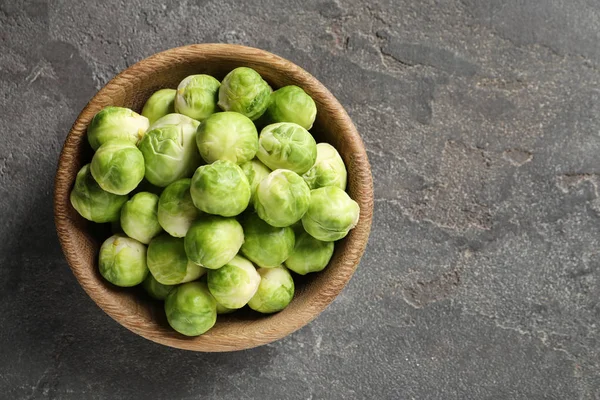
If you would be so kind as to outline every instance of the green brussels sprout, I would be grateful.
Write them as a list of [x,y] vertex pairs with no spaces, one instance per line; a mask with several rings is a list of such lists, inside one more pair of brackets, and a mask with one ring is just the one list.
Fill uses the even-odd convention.
[[300,275],[305,275],[308,273],[322,271],[328,264],[334,252],[334,242],[328,241],[321,241],[314,238],[302,229],[296,231],[295,242],[295,246],[290,256],[286,259],[285,264],[287,268]]
[[254,310],[263,313],[272,313],[280,311],[287,307],[293,298],[295,288],[293,278],[287,269],[282,266],[274,268],[262,268],[258,269],[258,273],[261,277],[260,283],[257,291],[248,303],[249,307]]
[[176,112],[174,106],[176,93],[176,89],[161,89],[152,94],[145,104],[142,110],[142,115],[148,118],[150,125],[166,115]]
[[148,273],[148,269],[146,261],[146,246],[134,239],[129,238],[123,235],[117,234],[105,240],[100,249],[99,258],[99,269],[100,273],[106,280],[115,285],[122,287],[129,287],[137,285],[143,282]]
[[258,146],[258,134],[254,123],[248,118],[241,114],[234,112],[220,112],[212,115],[205,120],[199,127],[196,138],[198,148],[202,157],[208,164],[218,160],[227,160],[239,164],[243,163],[250,160],[255,156]]
[[201,212],[194,206],[190,192],[190,187],[191,179],[187,178],[173,182],[165,188],[159,199],[158,206],[158,221],[162,228],[172,236],[183,238],[187,232],[192,223],[197,219]]
[[203,275],[206,271],[203,267],[189,260],[186,255],[184,244],[184,239],[172,237],[166,234],[162,234],[152,239],[148,247],[147,258],[148,268],[156,280],[160,283],[166,285],[174,285],[191,281],[196,279]]
[[317,155],[317,149],[315,140],[309,132],[301,126],[294,123],[283,122],[269,125],[262,129],[259,139],[259,145],[257,153],[257,157],[268,167],[273,170],[278,169],[288,169],[295,172],[300,175],[305,173],[314,165]]
[[267,268],[273,268],[282,264],[289,256],[294,249],[295,239],[294,232],[291,227],[274,227],[259,218],[257,214],[253,213],[248,215],[243,219],[242,224],[244,235],[244,243],[241,248],[242,254],[254,263],[260,267]]
[[252,297],[255,294],[260,282],[260,276],[251,262],[240,256],[236,256],[219,269],[211,270],[207,273],[207,281],[210,292],[218,303],[225,307],[232,309],[238,309],[244,306]]
[[245,210],[248,206],[251,194],[250,185],[246,176],[239,166],[230,161],[220,160],[208,165],[200,166],[193,175],[191,182],[190,193],[195,206],[202,211],[211,214],[220,215],[226,217],[236,216]]
[[120,195],[124,195],[129,193],[136,188],[143,178],[145,169],[144,158],[139,149],[129,141],[120,139],[115,139],[107,142],[100,146],[92,158],[90,169],[93,177],[101,188],[108,192]]
[[117,139],[127,140],[135,145],[137,144],[149,127],[149,120],[145,117],[127,108],[109,106],[103,109],[95,115],[88,127],[87,132],[88,141],[93,149],[96,150],[103,144],[110,140]]
[[162,230],[161,226],[158,221],[157,214],[159,198],[157,195],[147,192],[140,192],[135,195],[122,207],[120,220],[123,231],[130,237],[137,240],[142,243],[148,244],[152,238],[159,234]]
[[218,96],[218,104],[221,109],[225,111],[234,111],[244,115],[254,121],[261,117],[268,107],[270,97],[272,90],[268,84],[257,72],[250,68],[244,67],[239,67],[228,73],[222,82]]
[[168,294],[178,286],[174,285],[164,285],[159,282],[149,273],[146,278],[142,283],[142,286],[148,294],[153,298],[161,301],[165,300]]
[[200,121],[204,120],[216,111],[217,107],[218,93],[221,85],[219,81],[213,77],[208,75],[201,74],[189,76],[182,80],[178,86],[175,101],[175,108],[176,112],[182,114]]
[[250,184],[251,192],[250,204],[252,204],[254,200],[256,189],[259,183],[270,174],[271,170],[267,167],[261,162],[257,159],[253,159],[244,163],[239,166],[244,172]]
[[185,251],[189,259],[195,263],[200,264],[209,269],[217,269],[221,267],[231,260],[238,252],[244,240],[243,229],[239,222],[233,218],[226,218],[215,216],[204,216],[203,218],[195,222],[189,229],[185,237]]
[[216,305],[216,310],[218,315],[227,314],[231,313],[235,311],[235,309],[228,308],[222,305],[217,302]]
[[358,222],[360,210],[359,205],[353,200],[341,189],[335,186],[329,186],[310,191],[310,204],[308,210],[302,219],[302,224],[307,233],[319,240],[326,241],[336,241],[346,236],[350,230],[354,228]]
[[77,174],[74,187],[70,195],[70,201],[75,210],[85,219],[98,223],[113,222],[119,219],[121,207],[127,200],[127,196],[110,193],[102,189],[96,182],[91,174],[90,168],[90,164],[85,164]]
[[304,180],[297,174],[291,171],[282,169],[279,169],[272,172],[264,179],[259,184],[256,190],[254,200],[254,207],[259,217],[269,224],[275,227],[283,227],[290,226],[301,219],[308,209],[310,202],[310,190]]
[[[175,118],[171,114],[158,120],[139,143],[139,148],[143,154],[145,162],[145,177],[151,183],[157,186],[164,187],[179,179],[191,176],[201,161],[195,142],[196,130],[199,123],[193,119],[183,116]],[[167,125],[167,121],[178,119],[182,122]]]
[[308,130],[311,129],[316,117],[317,110],[314,100],[301,88],[294,85],[290,85],[281,88],[273,92],[270,97],[270,104],[265,114],[267,118],[271,123],[286,122],[291,122],[299,125]]
[[315,189],[328,186],[336,186],[343,190],[346,190],[347,172],[343,160],[335,148],[327,143],[319,143],[317,146],[317,156],[316,161],[312,168],[305,173],[303,177],[311,189]]
[[181,125],[185,127],[188,131],[195,132],[200,124],[200,122],[196,120],[181,114],[173,113],[164,116],[157,120],[152,124],[150,126],[148,130],[158,129],[166,126],[175,125]]
[[179,286],[172,291],[167,297],[165,303],[165,311],[168,322],[173,329],[182,334],[188,336],[197,336],[204,333],[214,326],[217,317],[216,306],[216,301],[210,293],[205,283],[201,282],[190,282]]

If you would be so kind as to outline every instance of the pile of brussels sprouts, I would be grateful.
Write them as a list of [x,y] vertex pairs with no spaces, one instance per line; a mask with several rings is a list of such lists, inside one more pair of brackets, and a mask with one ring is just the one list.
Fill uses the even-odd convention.
[[214,325],[218,314],[228,313],[246,306],[261,313],[273,313],[284,309],[294,297],[294,281],[289,271],[302,275],[323,270],[333,255],[335,241],[344,237],[358,222],[360,206],[345,193],[347,177],[346,167],[336,149],[326,143],[317,143],[309,132],[317,113],[313,99],[298,86],[286,86],[274,91],[254,69],[242,67],[233,70],[221,82],[209,75],[192,75],[182,80],[177,89],[162,89],[151,95],[140,114],[126,108],[108,106],[95,115],[88,128],[87,137],[95,152],[91,161],[78,172],[70,200],[76,211],[86,219],[98,223],[113,223],[113,235],[102,244],[99,256],[99,272],[110,283],[124,288],[141,284],[151,297],[164,301],[167,320],[176,331],[189,336],[201,335]]

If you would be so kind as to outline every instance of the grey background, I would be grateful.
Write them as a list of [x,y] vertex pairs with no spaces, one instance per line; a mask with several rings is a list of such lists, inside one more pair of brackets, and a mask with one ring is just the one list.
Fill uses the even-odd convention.
[[[0,1],[0,397],[8,399],[57,398],[168,399],[600,399],[600,159],[600,3],[595,0],[510,0],[234,1]],[[231,354],[196,354],[163,347],[131,334],[103,313],[78,286],[58,246],[52,218],[52,182],[58,155],[71,124],[92,95],[120,70],[156,52],[179,45],[205,42],[241,43],[272,51],[301,65],[328,86],[346,108],[362,134],[372,164],[376,196],[374,224],[369,246],[357,273],[343,293],[317,320],[286,339],[257,349]]]

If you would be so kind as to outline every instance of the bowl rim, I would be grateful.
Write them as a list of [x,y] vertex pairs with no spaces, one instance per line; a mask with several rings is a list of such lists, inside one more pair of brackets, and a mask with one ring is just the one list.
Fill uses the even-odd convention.
[[[69,267],[84,290],[105,313],[129,330],[151,341],[176,348],[205,352],[244,350],[273,342],[286,336],[306,325],[318,316],[337,296],[347,284],[355,271],[366,248],[371,227],[373,210],[373,184],[369,162],[364,144],[356,128],[344,108],[328,89],[313,76],[297,65],[286,59],[261,49],[239,45],[214,43],[195,44],[172,48],[152,55],[121,71],[93,96],[77,117],[65,140],[59,157],[54,184],[54,217],[58,238]],[[205,334],[191,340],[179,334],[169,335],[149,329],[140,316],[120,312],[118,301],[91,279],[85,269],[89,260],[81,260],[74,238],[74,227],[77,221],[70,214],[71,205],[69,198],[74,180],[64,176],[66,171],[71,171],[78,158],[78,145],[88,126],[83,120],[88,120],[100,109],[108,105],[102,99],[117,91],[138,76],[143,76],[146,70],[157,64],[191,62],[193,56],[228,58],[235,57],[251,60],[273,66],[300,81],[319,96],[314,100],[319,104],[325,105],[338,115],[337,127],[344,132],[345,145],[349,146],[353,163],[358,172],[352,178],[358,180],[360,198],[355,198],[361,208],[359,222],[347,238],[349,242],[343,255],[343,267],[326,291],[319,292],[301,311],[270,329],[256,332],[255,337],[243,339],[235,335],[225,339]]]

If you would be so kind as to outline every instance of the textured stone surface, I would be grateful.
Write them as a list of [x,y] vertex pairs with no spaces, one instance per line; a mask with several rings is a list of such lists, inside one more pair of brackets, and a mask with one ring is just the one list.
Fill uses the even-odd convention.
[[[507,0],[239,1],[0,1],[0,283],[0,396],[12,399],[153,398],[269,399],[600,399],[600,46],[600,4],[595,0]],[[291,59],[318,77],[342,101],[364,137],[372,164],[376,195],[374,229],[363,262],[346,290],[316,321],[282,341],[257,349],[231,354],[194,354],[162,347],[131,334],[100,311],[77,284],[61,254],[53,228],[51,204],[52,179],[58,155],[68,129],[89,98],[116,73],[135,62],[158,51],[183,44],[216,41],[257,46]]]

